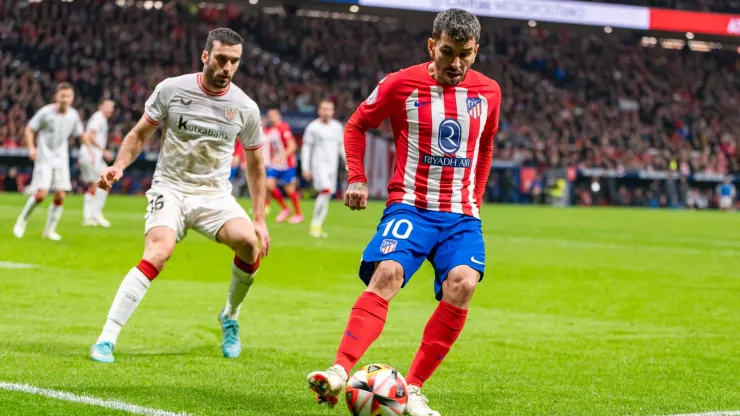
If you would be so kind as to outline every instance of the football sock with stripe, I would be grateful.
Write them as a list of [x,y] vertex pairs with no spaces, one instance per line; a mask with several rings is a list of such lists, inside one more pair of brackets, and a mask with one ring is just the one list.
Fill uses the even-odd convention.
[[424,383],[436,370],[450,350],[464,326],[468,311],[457,307],[442,300],[425,327],[420,348],[414,358],[406,379],[408,384],[421,387]]
[[130,270],[121,283],[115,297],[108,314],[107,319],[102,332],[96,343],[105,342],[110,342],[115,344],[122,328],[130,317],[141,301],[146,293],[152,281],[159,273],[158,269],[146,260],[142,259],[138,265]]
[[237,320],[241,306],[253,282],[258,270],[260,264],[259,259],[255,262],[251,264],[247,264],[239,258],[235,256],[232,266],[232,281],[228,293],[226,305],[223,312],[224,319]]
[[322,227],[327,214],[331,198],[331,194],[323,192],[317,196],[314,209],[311,225],[315,227],[321,228]]
[[377,294],[365,290],[359,297],[353,307],[344,333],[338,349],[335,365],[342,366],[349,375],[352,369],[370,346],[381,334],[386,320],[388,309],[388,302]]

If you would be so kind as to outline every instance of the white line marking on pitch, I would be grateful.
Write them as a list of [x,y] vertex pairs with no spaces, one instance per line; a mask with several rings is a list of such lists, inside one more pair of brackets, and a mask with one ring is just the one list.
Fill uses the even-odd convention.
[[0,261],[0,269],[24,269],[37,268],[40,266],[35,264],[18,263],[12,262]]
[[151,416],[192,416],[184,412],[178,413],[139,406],[116,400],[106,400],[84,395],[76,395],[71,393],[50,389],[40,388],[25,384],[21,384],[9,383],[0,381],[0,389],[40,395],[56,399],[98,406],[110,409],[125,411],[130,413]]
[[714,412],[696,413],[669,415],[672,416],[740,416],[740,411],[716,411]]

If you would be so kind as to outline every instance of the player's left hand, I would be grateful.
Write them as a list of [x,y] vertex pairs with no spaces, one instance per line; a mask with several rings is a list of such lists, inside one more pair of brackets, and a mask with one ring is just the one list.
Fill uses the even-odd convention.
[[110,162],[113,160],[113,154],[109,150],[105,149],[103,151],[103,157],[105,161]]
[[256,234],[260,242],[260,257],[265,257],[268,255],[270,244],[270,238],[267,226],[264,220],[260,220],[253,223]]

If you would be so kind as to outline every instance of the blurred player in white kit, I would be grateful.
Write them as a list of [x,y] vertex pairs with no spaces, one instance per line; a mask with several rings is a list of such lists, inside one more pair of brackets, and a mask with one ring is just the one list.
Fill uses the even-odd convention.
[[108,130],[108,121],[116,107],[112,100],[105,100],[100,103],[97,112],[92,115],[87,124],[84,142],[80,149],[78,161],[81,172],[82,180],[89,186],[84,196],[83,211],[83,226],[100,226],[106,228],[110,226],[109,221],[101,214],[107,197],[108,192],[94,185],[101,173],[107,166],[106,161],[110,162],[112,158],[111,152],[107,150]]
[[[28,219],[37,206],[45,199],[49,192],[53,191],[53,203],[49,208],[46,225],[43,232],[43,238],[55,241],[61,240],[61,236],[55,232],[63,211],[63,203],[66,192],[71,190],[68,141],[70,137],[79,137],[83,135],[83,124],[77,111],[71,107],[74,100],[73,86],[65,81],[56,86],[55,103],[44,106],[34,115],[24,130],[25,139],[30,159],[35,162],[31,184],[26,191],[30,196],[16,222],[13,231],[16,238],[22,238],[25,233]],[[38,143],[34,144],[34,138],[38,133]]]
[[333,118],[335,109],[332,101],[324,100],[320,103],[318,112],[319,118],[309,123],[304,132],[301,154],[303,178],[312,183],[314,188],[318,193],[314,209],[310,230],[310,235],[317,238],[326,238],[328,234],[323,231],[323,223],[327,215],[331,199],[336,190],[339,160],[346,166],[346,159],[343,141],[344,128],[342,124]]
[[[164,137],[151,188],[147,193],[148,203],[145,227],[145,245],[143,258],[124,278],[114,299],[102,332],[89,352],[93,361],[109,363],[114,361],[113,351],[120,331],[140,303],[151,283],[163,269],[178,242],[192,229],[212,240],[230,247],[236,253],[231,266],[231,283],[224,308],[218,316],[222,331],[222,354],[228,358],[237,358],[242,351],[237,320],[242,304],[258,270],[261,257],[268,254],[269,240],[264,211],[265,185],[265,169],[260,148],[263,142],[259,109],[256,103],[231,81],[240,64],[243,39],[235,32],[225,27],[210,31],[202,56],[203,72],[165,79],[157,86],[145,105],[144,114],[132,131],[126,135],[114,165],[103,170],[97,184],[106,190],[123,176],[123,170],[135,160],[158,127],[162,125]],[[236,140],[241,140],[245,151],[248,184],[254,207],[253,222],[232,195],[229,177]]]

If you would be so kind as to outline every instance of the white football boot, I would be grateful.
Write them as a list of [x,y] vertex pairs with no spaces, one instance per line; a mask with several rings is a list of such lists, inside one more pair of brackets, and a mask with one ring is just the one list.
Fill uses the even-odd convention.
[[316,395],[316,401],[320,404],[326,403],[331,408],[337,404],[348,379],[346,371],[340,366],[335,365],[324,371],[312,372],[307,377],[309,387]]
[[408,397],[407,406],[404,414],[408,416],[440,416],[440,413],[430,408],[428,404],[428,400],[417,386],[409,385],[408,388]]
[[97,213],[94,218],[98,225],[104,228],[110,228],[111,224],[110,223],[102,214],[103,213]]
[[27,221],[19,217],[16,222],[13,229],[13,233],[15,237],[20,239],[24,236],[27,224]]
[[52,230],[48,230],[43,233],[42,237],[49,240],[54,241],[58,241],[62,240],[62,238],[59,234]]

